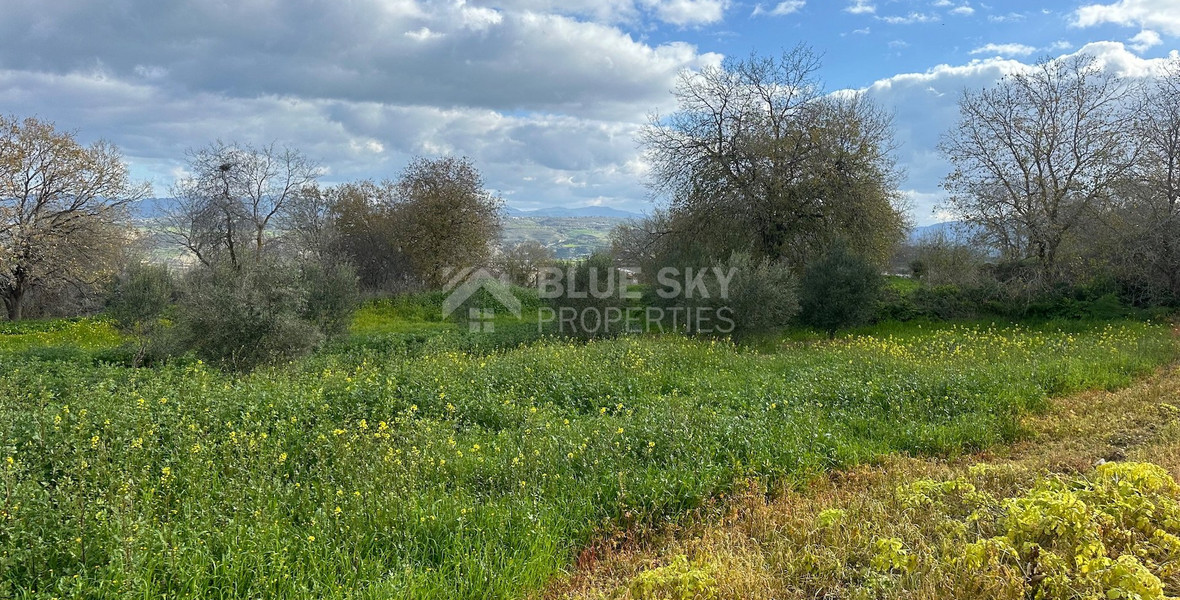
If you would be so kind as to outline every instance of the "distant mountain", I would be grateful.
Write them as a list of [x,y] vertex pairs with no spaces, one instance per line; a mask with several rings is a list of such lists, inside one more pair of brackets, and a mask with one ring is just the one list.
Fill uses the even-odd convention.
[[539,217],[562,218],[578,218],[591,217],[624,219],[643,218],[643,214],[602,206],[588,206],[573,208],[554,207],[531,210],[523,210],[507,207],[504,212],[510,217]]
[[130,209],[134,218],[147,220],[159,218],[163,215],[163,209],[169,205],[173,200],[172,198],[154,198],[146,198],[131,205]]
[[909,243],[914,244],[941,235],[949,241],[956,242],[967,242],[970,236],[970,232],[961,221],[949,221],[928,225],[915,227],[911,232],[909,238]]

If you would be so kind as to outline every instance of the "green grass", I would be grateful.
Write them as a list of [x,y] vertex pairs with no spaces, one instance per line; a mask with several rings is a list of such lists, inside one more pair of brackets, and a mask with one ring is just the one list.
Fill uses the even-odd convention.
[[[724,342],[661,336],[579,343],[545,340],[479,345],[461,332],[419,336],[412,352],[352,342],[294,364],[234,377],[195,363],[147,369],[41,360],[26,354],[0,355],[0,469],[5,494],[0,529],[0,596],[59,597],[510,598],[537,590],[570,565],[579,548],[607,529],[675,520],[746,477],[800,483],[814,473],[895,453],[956,454],[1016,437],[1018,414],[1041,407],[1049,394],[1123,385],[1177,355],[1168,326],[1125,322],[1079,326],[1068,332],[1010,327],[895,328],[890,335],[852,335],[832,343],[793,344],[762,354]],[[357,328],[371,338],[402,335],[393,325],[382,335],[382,313],[412,322],[397,306],[373,306],[357,317]]]
[[19,353],[33,353],[46,356],[56,353],[73,356],[115,348],[123,341],[119,333],[110,322],[100,319],[64,319],[62,320],[35,320],[15,322],[0,322],[0,355]]
[[912,293],[921,287],[920,281],[911,277],[893,276],[886,276],[885,281],[885,286],[902,294],[908,294]]

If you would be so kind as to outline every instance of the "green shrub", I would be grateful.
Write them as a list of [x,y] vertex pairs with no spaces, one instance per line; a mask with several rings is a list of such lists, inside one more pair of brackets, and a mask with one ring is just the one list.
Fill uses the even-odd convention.
[[115,277],[106,305],[106,313],[121,332],[142,335],[145,329],[162,317],[172,302],[175,290],[174,280],[167,266],[138,263],[130,265]]
[[642,572],[630,582],[629,591],[635,600],[707,600],[717,597],[716,581],[713,574],[714,568],[706,563],[690,562],[685,555],[678,555],[667,565]]
[[806,268],[801,284],[802,316],[805,323],[823,330],[833,337],[838,329],[863,324],[872,319],[876,310],[883,279],[876,267],[866,259],[850,252],[844,244],[834,244],[826,254]]
[[133,263],[115,277],[106,304],[106,313],[119,331],[130,338],[124,345],[123,351],[107,355],[108,359],[126,360],[128,365],[137,366],[171,354],[171,349],[163,340],[172,338],[161,335],[160,331],[168,326],[166,316],[172,304],[176,291],[176,286],[171,273],[166,266],[140,263]]
[[924,286],[914,291],[911,298],[917,314],[924,317],[943,320],[966,319],[978,316],[979,306],[970,296],[968,292],[953,284],[934,286]]
[[285,360],[305,354],[328,338],[344,332],[355,308],[356,280],[349,269],[299,268],[276,261],[234,268],[226,264],[194,270],[185,279],[174,326],[155,336],[158,344],[191,350],[199,358],[234,370],[246,370],[262,364]]
[[1088,478],[1046,480],[1024,496],[1005,501],[1001,521],[1005,534],[970,544],[960,559],[963,567],[976,571],[1010,565],[1030,574],[1030,597],[1057,599],[1101,597],[1115,599],[1164,600],[1162,576],[1174,584],[1177,576],[1174,561],[1180,547],[1180,488],[1165,469],[1149,463],[1104,463]]
[[735,325],[735,334],[741,335],[780,328],[788,325],[799,311],[797,279],[787,264],[766,259],[756,260],[746,253],[735,253],[718,266],[725,272],[734,272],[729,285],[728,297],[718,299],[717,304],[732,308]]
[[359,282],[355,269],[346,264],[336,264],[326,265],[314,262],[300,265],[300,281],[306,292],[306,301],[303,307],[303,318],[315,324],[320,331],[330,337],[346,333],[360,302]]
[[[562,272],[561,282],[565,291],[556,298],[549,298],[550,308],[556,313],[554,322],[549,324],[557,335],[581,338],[595,338],[608,337],[625,333],[626,323],[609,320],[608,315],[612,313],[619,314],[629,305],[618,288],[620,277],[612,256],[606,252],[597,252],[584,259],[558,266]],[[583,293],[585,297],[572,297],[570,289]],[[563,314],[577,315],[572,319],[563,319]],[[602,292],[596,298],[595,291]]]

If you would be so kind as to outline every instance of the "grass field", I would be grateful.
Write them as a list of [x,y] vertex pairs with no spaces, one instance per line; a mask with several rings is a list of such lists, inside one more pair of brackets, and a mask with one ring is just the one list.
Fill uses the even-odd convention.
[[194,361],[143,370],[103,363],[99,352],[84,360],[28,348],[31,335],[62,347],[113,345],[107,326],[87,321],[0,333],[0,456],[4,495],[0,544],[0,595],[22,597],[191,597],[506,598],[538,593],[570,566],[584,546],[615,531],[662,527],[750,480],[776,486],[800,484],[818,473],[899,453],[954,456],[1018,437],[1022,415],[1045,408],[1047,398],[1080,389],[1115,389],[1175,358],[1177,348],[1168,326],[1131,322],[1032,327],[887,325],[834,341],[760,342],[756,351],[723,341],[657,336],[577,343],[546,339],[478,345],[446,323],[428,322],[414,330],[412,308],[388,307],[359,315],[356,337],[307,359],[244,376],[226,375]]
[[726,503],[725,509],[640,537],[604,539],[582,555],[573,574],[554,583],[544,596],[555,599],[708,597],[718,600],[780,600],[824,598],[936,599],[955,598],[1086,598],[1161,599],[1180,593],[1180,488],[1175,478],[1180,477],[1180,368],[1171,366],[1146,379],[1116,391],[1087,391],[1052,400],[1049,410],[1024,416],[1022,426],[1027,432],[1020,442],[950,459],[896,456],[816,478],[804,489],[773,490],[754,482]]

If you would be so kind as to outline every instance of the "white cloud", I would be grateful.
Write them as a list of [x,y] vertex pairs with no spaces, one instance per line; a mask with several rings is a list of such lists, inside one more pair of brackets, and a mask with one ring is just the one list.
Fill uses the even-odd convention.
[[661,21],[680,26],[708,24],[723,21],[724,12],[728,5],[728,0],[642,0],[642,4],[651,9]]
[[903,201],[912,208],[916,222],[918,226],[939,222],[954,220],[946,211],[938,209],[946,200],[946,194],[940,191],[920,191],[912,189],[901,190]]
[[168,71],[166,68],[154,65],[140,65],[136,64],[133,70],[135,74],[145,79],[160,79],[168,75]]
[[771,9],[767,10],[762,4],[757,4],[752,14],[754,16],[765,14],[773,16],[784,16],[792,14],[803,8],[806,4],[806,0],[789,0],[780,2]]
[[967,5],[963,5],[955,8],[950,11],[951,14],[962,16],[969,16],[975,14],[975,9]]
[[871,0],[853,0],[844,10],[849,13],[854,14],[874,14],[876,11],[876,4]]
[[475,6],[468,6],[461,0],[459,2],[459,19],[463,28],[475,31],[485,31],[493,26],[498,25],[503,21],[503,15],[498,11],[494,9]]
[[1157,46],[1163,43],[1160,35],[1154,31],[1148,30],[1144,30],[1139,33],[1130,39],[1131,47],[1140,53],[1142,53],[1153,47]]
[[408,31],[403,34],[407,37],[419,41],[425,41],[438,38],[443,37],[443,34],[433,31],[425,26],[412,31]]
[[[688,26],[722,19],[728,0],[495,0],[417,2],[410,0],[354,0],[329,6],[318,2],[276,3],[269,0],[242,0],[229,4],[184,0],[162,4],[149,0],[124,0],[127,10],[111,11],[86,3],[67,3],[49,13],[35,0],[10,0],[0,24],[0,104],[6,112],[49,119],[78,132],[82,141],[106,138],[122,147],[137,177],[149,179],[162,194],[183,166],[184,149],[217,139],[293,145],[324,164],[332,182],[395,175],[412,155],[451,152],[473,157],[490,187],[511,195],[517,206],[581,205],[594,200],[641,210],[646,193],[635,165],[641,164],[633,137],[649,111],[671,109],[670,89],[679,70],[717,63],[722,58],[683,42],[647,43],[622,30],[614,19],[633,19],[646,29],[654,20]],[[152,14],[151,27],[144,27],[136,15]],[[580,188],[551,183],[560,179],[579,182]],[[316,22],[316,35],[307,34],[308,22]]]
[[982,54],[1000,56],[1027,56],[1032,54],[1037,51],[1037,48],[1023,44],[1013,43],[995,44],[997,43],[990,43],[974,49],[969,52],[972,56]]
[[936,20],[936,16],[926,13],[911,12],[907,15],[901,16],[893,16],[875,17],[879,20],[889,24],[896,24],[905,25],[917,23],[924,23]]
[[1110,23],[1126,26],[1137,26],[1144,29],[1159,30],[1174,36],[1180,36],[1180,4],[1174,0],[1121,0],[1111,4],[1091,4],[1080,7],[1075,13],[1074,26],[1087,27]]
[[[101,68],[108,76],[149,78],[163,87],[197,93],[211,90],[245,98],[270,95],[407,105],[469,106],[507,111],[534,111],[633,119],[665,102],[677,71],[719,61],[720,56],[699,53],[694,46],[679,41],[655,45],[638,40],[615,26],[557,14],[503,8],[495,10],[470,2],[395,3],[384,0],[353,0],[327,12],[320,3],[274,3],[267,0],[244,0],[222,10],[199,0],[160,4],[152,0],[124,0],[145,7],[112,12],[88,3],[66,4],[52,14],[32,9],[33,0],[9,0],[24,8],[0,20],[0,68],[63,74]],[[684,25],[720,18],[727,0],[641,0],[642,8]],[[153,27],[143,27],[131,14],[153,13]],[[318,19],[316,35],[307,35],[304,24]],[[151,56],[150,69],[142,63]]]
[[1021,13],[1011,12],[1000,15],[988,15],[988,21],[994,23],[999,23],[1021,21],[1025,19],[1027,16]]

